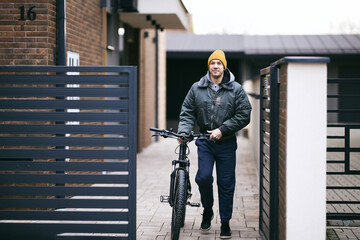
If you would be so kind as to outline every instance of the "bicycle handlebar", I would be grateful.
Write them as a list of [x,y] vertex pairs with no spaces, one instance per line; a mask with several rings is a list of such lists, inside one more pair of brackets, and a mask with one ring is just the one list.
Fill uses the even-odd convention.
[[196,133],[196,134],[192,132],[189,134],[180,134],[172,131],[172,129],[168,130],[155,128],[150,128],[150,131],[153,131],[159,133],[152,136],[160,136],[165,138],[170,137],[174,137],[184,139],[182,140],[188,139],[188,142],[192,141],[195,138],[197,138],[201,140],[208,139],[209,139],[210,134],[206,133]]

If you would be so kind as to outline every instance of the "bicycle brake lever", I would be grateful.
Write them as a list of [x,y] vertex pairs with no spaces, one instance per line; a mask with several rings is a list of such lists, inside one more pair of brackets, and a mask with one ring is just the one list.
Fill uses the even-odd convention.
[[160,132],[162,133],[158,134],[164,138],[168,138],[169,136],[170,135],[164,132]]

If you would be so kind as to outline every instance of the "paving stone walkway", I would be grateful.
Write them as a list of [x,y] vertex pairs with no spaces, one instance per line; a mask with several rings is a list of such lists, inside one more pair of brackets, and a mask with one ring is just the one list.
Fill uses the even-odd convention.
[[[170,239],[171,211],[169,204],[165,203],[160,203],[159,196],[168,194],[171,169],[171,160],[176,159],[177,155],[174,152],[177,145],[176,140],[170,139],[160,139],[159,142],[154,143],[138,154],[137,165],[137,239],[146,240],[159,240]],[[259,232],[259,200],[258,179],[254,162],[248,141],[242,137],[238,137],[237,164],[237,180],[234,203],[234,208],[233,217],[230,223],[232,230],[232,239],[252,240],[261,239]],[[212,229],[206,234],[202,233],[200,229],[202,207],[198,208],[187,207],[186,214],[185,225],[181,232],[180,239],[198,240],[213,239],[219,239],[220,229],[220,220],[218,210],[217,191],[214,194],[216,204],[214,205],[215,217],[212,223]],[[189,156],[191,163],[190,172],[190,176],[193,188],[192,193],[192,202],[200,202],[200,198],[197,186],[194,180],[197,168],[197,159],[196,146],[191,142]],[[216,184],[213,190],[218,190]]]
[[[332,220],[327,222],[327,239],[330,240],[355,239],[360,239],[360,221],[358,220],[353,221],[345,220]],[[360,191],[357,189],[327,189],[327,200],[332,201],[349,201],[360,202]],[[360,186],[360,174],[350,175],[340,174],[342,175],[327,175],[327,186],[341,186],[356,187]],[[327,172],[344,172],[345,168],[344,163],[337,163],[331,162],[337,160],[345,161],[345,156],[343,152],[327,152],[327,159],[329,162],[327,165]],[[360,208],[359,204],[327,204],[327,213],[360,213]],[[360,154],[356,152],[350,152],[350,170],[360,170]],[[360,147],[360,132],[357,128],[350,131],[350,147]],[[328,139],[327,147],[336,147],[341,148],[345,147],[345,139]],[[340,127],[333,128],[328,128],[328,136],[344,136],[345,134],[344,128]]]
[[[171,160],[178,158],[174,151],[177,146],[176,140],[168,139],[160,139],[159,142],[154,143],[138,154],[137,167],[137,239],[142,240],[170,240],[171,208],[167,203],[160,203],[159,196],[168,194],[171,169]],[[249,143],[247,139],[242,137],[238,137],[237,163],[237,167],[236,171],[237,175],[233,217],[230,223],[232,230],[232,239],[253,240],[262,239],[259,234],[259,194],[258,178],[254,161]],[[214,208],[216,215],[212,223],[212,228],[208,233],[204,234],[200,229],[202,208],[195,208],[187,207],[185,225],[181,232],[181,239],[198,240],[219,239],[220,229],[220,221],[218,211],[217,188],[215,183],[215,204]],[[360,221],[351,221],[347,222],[339,221],[328,221],[327,234],[327,240],[360,239]],[[190,175],[192,183],[193,202],[200,202],[200,198],[197,186],[194,180],[197,168],[197,159],[196,146],[191,142],[189,159],[191,160]],[[328,198],[332,198],[331,192],[328,192]],[[329,178],[327,183],[331,183],[333,179]],[[342,184],[345,180],[341,179]]]

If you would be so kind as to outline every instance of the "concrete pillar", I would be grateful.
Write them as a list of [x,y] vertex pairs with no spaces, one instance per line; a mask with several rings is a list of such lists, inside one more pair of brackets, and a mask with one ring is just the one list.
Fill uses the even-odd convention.
[[273,64],[279,67],[280,76],[279,143],[279,239],[299,240],[308,239],[326,239],[326,146],[327,108],[327,64],[330,58],[316,57],[286,57]]

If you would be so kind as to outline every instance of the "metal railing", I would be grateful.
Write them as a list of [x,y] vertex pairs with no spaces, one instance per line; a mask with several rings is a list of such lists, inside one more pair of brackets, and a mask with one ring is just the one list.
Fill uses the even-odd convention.
[[328,134],[327,138],[328,142],[327,151],[327,220],[360,220],[360,189],[359,185],[360,181],[360,90],[360,79],[352,78],[347,78],[343,79],[328,79]]

